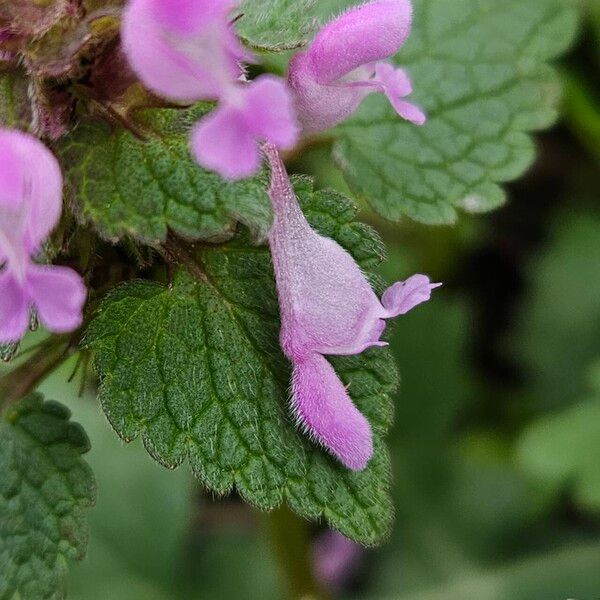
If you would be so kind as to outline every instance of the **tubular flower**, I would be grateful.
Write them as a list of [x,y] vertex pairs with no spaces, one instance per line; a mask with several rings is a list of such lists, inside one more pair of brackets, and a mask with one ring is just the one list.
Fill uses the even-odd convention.
[[280,343],[283,351],[293,364],[292,387],[292,407],[301,425],[350,469],[360,470],[365,467],[373,452],[372,435],[369,423],[354,405],[346,389],[324,355],[357,355],[369,347],[387,345],[380,338],[385,328],[385,320],[403,314],[430,298],[431,290],[440,284],[432,284],[425,275],[415,275],[390,287],[380,301],[353,258],[334,241],[318,234],[312,229],[304,217],[276,149],[268,144],[265,148],[272,167],[270,195],[274,211],[274,222],[269,236],[281,313]]
[[259,142],[268,141],[283,149],[291,148],[297,140],[298,130],[289,90],[284,81],[274,77],[264,76],[250,83],[240,81],[243,75],[241,63],[253,61],[253,57],[240,43],[230,22],[229,14],[238,4],[237,0],[131,0],[124,15],[122,29],[123,46],[133,69],[148,88],[163,96],[181,101],[217,100],[220,104],[214,113],[201,120],[193,131],[191,144],[193,153],[200,165],[217,172],[227,179],[237,179],[253,175],[260,167]]
[[409,0],[375,0],[349,10],[321,29],[307,50],[294,56],[290,64],[288,81],[295,93],[296,107],[305,133],[319,133],[343,121],[355,112],[366,96],[373,92],[384,93],[400,116],[418,125],[424,124],[426,118],[421,109],[403,99],[412,92],[410,79],[404,70],[395,68],[387,62],[382,62],[396,54],[409,35],[412,18],[412,9]]
[[57,161],[48,149],[34,137],[15,130],[0,130],[0,223],[0,343],[16,342],[23,336],[29,323],[29,309],[35,307],[42,323],[51,331],[61,333],[76,329],[82,322],[82,311],[86,296],[86,289],[79,275],[70,268],[35,264],[31,259],[39,252],[41,244],[58,222],[62,208],[62,178]]

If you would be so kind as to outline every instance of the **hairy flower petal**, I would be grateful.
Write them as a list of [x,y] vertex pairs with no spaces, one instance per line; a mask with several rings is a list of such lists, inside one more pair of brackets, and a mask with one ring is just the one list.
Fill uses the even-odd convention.
[[404,43],[409,34],[412,22],[412,8],[409,0],[376,0],[350,9],[323,27],[315,37],[309,49],[315,80],[323,84],[329,84],[343,77],[360,66],[378,61],[394,55]]
[[396,283],[386,290],[382,297],[382,303],[387,312],[387,317],[390,318],[405,314],[418,305],[429,300],[431,296],[431,290],[442,285],[439,283],[435,284],[431,284],[429,278],[423,275],[416,274],[405,281]]
[[386,345],[380,338],[385,328],[385,319],[402,314],[429,298],[433,285],[425,275],[416,275],[389,288],[384,295],[382,305],[370,284],[350,254],[334,241],[316,233],[305,219],[277,150],[271,145],[264,146],[271,165],[271,185],[269,193],[274,211],[274,221],[269,237],[281,314],[280,342],[283,351],[293,364],[292,401],[297,417],[306,430],[351,469],[363,469],[372,453],[371,427],[353,404],[347,391],[323,355],[351,355],[360,353],[369,347]]
[[82,320],[82,311],[86,296],[86,288],[80,276],[70,269],[64,267],[42,266],[33,263],[31,258],[37,254],[43,241],[59,220],[62,207],[62,177],[58,163],[50,151],[33,136],[18,131],[0,130],[0,193],[0,342],[17,342],[27,330],[30,307],[37,307],[41,320],[51,332],[65,332],[77,328]]
[[301,426],[313,437],[327,448],[347,467],[354,470],[364,470],[373,452],[372,432],[367,420],[354,405],[346,389],[330,364],[321,354],[311,353],[302,359],[293,362],[292,390],[292,406]]
[[260,153],[254,136],[245,123],[243,117],[237,109],[226,105],[222,105],[200,121],[194,128],[191,139],[192,151],[198,163],[206,169],[218,172],[222,177],[232,180],[242,179],[250,176],[260,168]]
[[28,308],[28,302],[22,286],[18,283],[13,274],[5,269],[4,271],[0,272],[0,343],[10,343],[19,341],[22,337],[27,329],[29,321]]

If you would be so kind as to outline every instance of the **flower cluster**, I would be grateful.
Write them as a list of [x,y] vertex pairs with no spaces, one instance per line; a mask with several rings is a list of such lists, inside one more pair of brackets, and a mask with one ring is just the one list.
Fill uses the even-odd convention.
[[244,82],[241,63],[254,61],[254,57],[239,43],[230,20],[230,13],[237,4],[236,0],[131,0],[124,15],[122,30],[123,45],[132,67],[147,87],[159,94],[171,99],[187,103],[203,100],[215,100],[219,102],[218,108],[198,123],[191,134],[191,148],[199,164],[229,179],[245,178],[256,172],[261,165],[259,142],[268,141],[283,149],[292,148],[298,139],[298,128],[293,109],[291,96],[283,80],[267,75],[259,77],[251,83]]
[[50,331],[61,333],[76,329],[82,322],[82,310],[86,297],[86,289],[79,275],[70,268],[35,264],[31,259],[39,253],[41,245],[59,220],[62,209],[62,177],[57,161],[50,151],[34,137],[15,130],[0,130],[0,241],[0,343],[10,343],[20,340],[29,325],[29,312],[34,306],[41,321]]
[[[411,7],[408,0],[376,0],[351,9],[324,27],[306,50],[292,58],[287,81],[267,74],[247,82],[242,65],[255,60],[236,37],[231,16],[237,0],[130,0],[123,17],[122,43],[130,64],[144,84],[153,92],[179,102],[216,101],[218,107],[196,124],[191,135],[191,148],[199,164],[232,180],[250,176],[260,168],[263,152],[271,166],[270,196],[275,218],[269,236],[281,313],[280,347],[293,364],[292,405],[299,423],[345,465],[354,470],[364,469],[374,450],[369,421],[359,411],[326,356],[359,354],[369,347],[387,345],[380,339],[387,321],[429,299],[434,285],[425,275],[415,275],[390,287],[380,300],[350,254],[332,240],[315,233],[303,215],[278,151],[293,148],[300,135],[315,134],[339,123],[351,115],[370,92],[383,92],[399,115],[419,125],[426,120],[420,109],[403,99],[412,91],[408,74],[386,62],[404,43],[411,27]],[[59,165],[50,151],[34,137],[17,131],[0,129],[0,343],[19,341],[28,326],[30,310],[35,308],[43,324],[53,332],[71,331],[80,325],[87,291],[79,275],[69,268],[36,264],[33,260],[62,213],[62,179]]]
[[236,0],[131,0],[124,17],[122,32],[124,48],[132,67],[145,84],[156,93],[178,101],[217,100],[219,107],[196,125],[191,136],[191,148],[199,164],[230,179],[245,178],[260,169],[260,142],[272,168],[270,194],[275,218],[269,237],[276,278],[282,322],[280,340],[283,351],[293,364],[292,405],[299,424],[349,468],[357,470],[363,469],[374,452],[370,424],[353,403],[347,390],[324,355],[355,355],[372,346],[386,345],[380,339],[386,320],[404,313],[429,298],[434,285],[425,275],[416,275],[389,288],[380,301],[353,258],[333,240],[321,236],[312,230],[301,211],[277,150],[293,148],[299,136],[318,133],[338,124],[354,113],[368,94],[382,92],[400,116],[420,126],[426,121],[422,110],[403,99],[413,91],[407,73],[387,62],[401,47],[410,33],[412,10],[409,0],[375,0],[349,10],[322,28],[308,48],[291,59],[287,82],[271,76],[262,76],[251,82],[245,80],[241,64],[254,59],[238,42],[230,18]]
[[160,95],[181,102],[215,100],[220,103],[216,110],[197,124],[191,135],[192,151],[200,165],[229,179],[238,179],[250,176],[260,168],[259,142],[269,142],[284,150],[293,148],[301,132],[306,135],[322,131],[348,118],[371,92],[383,92],[401,117],[421,125],[426,120],[421,110],[402,99],[412,92],[410,80],[405,72],[384,61],[397,52],[409,34],[411,23],[411,6],[408,0],[376,0],[347,11],[321,30],[307,50],[296,55],[291,61],[287,83],[276,77],[264,75],[251,82],[246,82],[241,64],[255,61],[254,57],[239,43],[229,16],[237,4],[237,0],[131,0],[123,18],[122,35],[124,48],[132,67],[147,87]]

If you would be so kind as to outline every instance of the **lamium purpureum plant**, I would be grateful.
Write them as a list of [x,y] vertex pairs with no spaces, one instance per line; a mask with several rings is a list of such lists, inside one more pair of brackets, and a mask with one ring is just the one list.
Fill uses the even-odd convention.
[[[359,222],[353,202],[336,191],[320,189],[307,174],[289,175],[286,168],[317,144],[330,147],[354,194],[381,216],[394,222],[405,216],[429,225],[456,222],[458,209],[480,213],[503,203],[500,183],[521,174],[531,159],[529,132],[553,122],[557,82],[545,63],[565,48],[573,30],[572,14],[559,0],[423,2],[404,0],[291,2],[283,0],[65,0],[0,2],[0,341],[3,357],[16,363],[0,381],[0,482],[0,597],[46,598],[64,596],[64,558],[82,558],[87,532],[82,510],[94,502],[94,480],[81,455],[90,445],[65,408],[34,393],[38,383],[75,352],[84,373],[91,356],[99,379],[99,402],[114,431],[128,443],[140,435],[152,459],[171,469],[187,461],[204,488],[221,495],[235,490],[247,503],[269,512],[285,503],[297,515],[324,523],[365,546],[384,540],[392,520],[389,458],[384,444],[397,377],[387,346],[386,322],[428,300],[437,284],[421,273],[384,288],[375,271],[385,252],[375,231]],[[284,51],[291,57],[285,72],[269,73],[267,54]],[[40,345],[20,357],[20,341],[41,323]],[[40,547],[41,529],[49,540]]]

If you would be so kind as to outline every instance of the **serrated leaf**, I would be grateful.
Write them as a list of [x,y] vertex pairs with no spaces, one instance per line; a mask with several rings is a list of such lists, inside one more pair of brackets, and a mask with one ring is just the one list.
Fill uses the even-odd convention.
[[307,42],[316,26],[316,19],[311,13],[316,0],[244,0],[239,9],[240,18],[237,24],[237,29],[240,35],[253,47],[268,51],[280,51],[301,46]]
[[[366,470],[357,474],[346,469],[298,432],[288,412],[289,365],[279,349],[278,305],[268,249],[250,247],[244,235],[225,246],[201,248],[197,259],[205,275],[195,281],[182,272],[170,288],[153,282],[134,281],[119,288],[106,299],[86,335],[87,344],[95,350],[95,361],[102,380],[100,399],[110,422],[121,437],[128,441],[140,435],[152,457],[171,469],[185,461],[208,488],[222,494],[235,488],[247,502],[267,510],[286,502],[300,515],[313,519],[323,518],[351,538],[374,545],[387,534],[391,521],[388,456],[382,438],[390,423],[392,408],[390,398],[397,376],[390,352],[376,348],[359,356],[334,358],[333,362],[360,409],[368,416],[374,429],[376,453]],[[340,241],[367,269],[381,260],[381,243],[371,230],[355,221],[355,208],[337,194],[311,191],[305,179],[297,187],[307,216],[321,232]]]
[[89,450],[89,442],[82,428],[69,420],[70,412],[62,405],[49,401],[44,402],[41,396],[33,395],[7,409],[0,423],[0,599],[5,600],[20,598],[31,600],[51,600],[65,598],[66,560],[83,559],[87,545],[88,527],[84,509],[92,505],[95,499],[95,484],[90,468],[80,456]]
[[145,141],[123,128],[112,128],[104,122],[86,121],[60,142],[58,148],[62,161],[72,202],[81,221],[92,223],[102,237],[115,241],[127,235],[146,243],[155,244],[165,240],[168,228],[187,238],[215,241],[227,239],[233,235],[237,220],[247,225],[258,239],[264,239],[271,223],[271,210],[266,191],[267,184],[260,176],[234,183],[227,183],[216,174],[203,171],[193,160],[188,149],[188,136],[191,125],[207,108],[197,108],[189,111],[175,110],[148,110],[141,113],[138,120],[148,136]]
[[381,95],[368,98],[358,114],[335,130],[334,156],[352,189],[367,200],[376,212],[391,221],[406,216],[429,225],[456,222],[458,209],[473,213],[488,211],[505,202],[505,193],[498,184],[519,177],[534,160],[534,147],[529,132],[550,126],[556,119],[560,87],[556,75],[546,63],[565,51],[573,38],[577,15],[560,0],[415,0],[414,5],[414,28],[408,41],[395,60],[408,70],[413,82],[414,93],[411,99],[425,108],[429,121],[421,128],[402,121]]
[[518,456],[521,466],[536,479],[557,488],[569,483],[574,487],[576,500],[585,507],[600,511],[600,467],[597,460],[600,455],[600,395],[598,397],[557,414],[539,419],[524,433],[518,447]]

